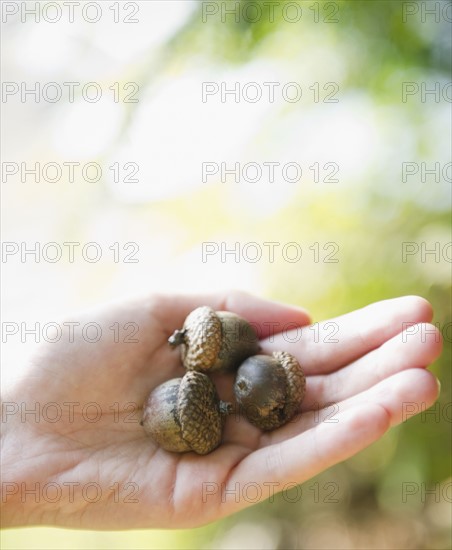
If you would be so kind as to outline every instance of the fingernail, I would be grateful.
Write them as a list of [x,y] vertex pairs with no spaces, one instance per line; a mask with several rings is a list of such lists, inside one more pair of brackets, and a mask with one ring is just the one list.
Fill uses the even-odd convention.
[[441,391],[441,383],[439,379],[437,378],[436,377],[436,381],[438,388],[438,395],[440,395]]

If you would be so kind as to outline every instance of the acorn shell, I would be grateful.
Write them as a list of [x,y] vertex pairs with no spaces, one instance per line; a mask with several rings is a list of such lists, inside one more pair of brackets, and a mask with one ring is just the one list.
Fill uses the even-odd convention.
[[305,376],[299,363],[292,355],[286,352],[274,352],[271,356],[259,355],[248,358],[239,368],[234,387],[234,391],[242,413],[254,425],[263,430],[273,430],[285,424],[298,412],[305,393]]
[[162,448],[171,452],[187,452],[191,450],[189,444],[183,439],[182,432],[178,417],[178,396],[181,378],[176,378],[163,383],[156,387],[149,395],[144,405],[141,423],[148,435]]
[[211,366],[210,370],[235,371],[245,359],[259,353],[260,349],[259,339],[255,331],[248,321],[237,315],[231,312],[225,311],[217,311],[216,314],[220,321],[222,333],[221,346],[215,363]]
[[151,392],[146,401],[141,422],[147,434],[162,448],[171,452],[184,452],[193,451],[199,454],[207,454],[213,450],[221,443],[222,431],[225,415],[231,411],[231,405],[220,401],[213,383],[205,374],[195,371],[188,371],[183,378],[175,378],[160,385]]
[[181,359],[186,369],[206,372],[236,370],[243,360],[258,353],[260,349],[257,334],[247,321],[234,313],[225,311],[215,311],[207,306],[201,306],[192,311],[187,317],[182,330],[176,330],[169,340],[170,345],[174,347],[180,345],[181,349]]

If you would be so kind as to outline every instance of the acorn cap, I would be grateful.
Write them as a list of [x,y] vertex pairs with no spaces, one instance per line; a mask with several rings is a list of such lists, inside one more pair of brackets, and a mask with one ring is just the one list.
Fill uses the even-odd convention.
[[216,361],[221,348],[222,340],[222,327],[221,322],[215,311],[211,308],[207,306],[203,306],[197,308],[190,313],[185,320],[183,330],[177,331],[168,339],[171,346],[181,345],[181,355],[184,366],[191,369],[204,371],[209,370]]
[[183,437],[192,450],[201,455],[209,453],[217,447],[221,442],[224,414],[230,411],[230,405],[220,402],[214,385],[206,374],[195,371],[188,371],[182,379],[179,388],[177,405],[178,415]]
[[306,379],[302,369],[298,361],[290,354],[284,351],[279,351],[277,352],[273,352],[273,356],[285,370],[287,378],[287,392],[284,409],[284,412],[287,419],[291,418],[298,412],[301,403],[305,395],[306,387]]

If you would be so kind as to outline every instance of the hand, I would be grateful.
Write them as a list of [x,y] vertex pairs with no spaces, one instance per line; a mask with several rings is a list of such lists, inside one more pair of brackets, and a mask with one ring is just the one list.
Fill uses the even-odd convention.
[[[401,335],[406,323],[428,323],[433,316],[429,303],[418,297],[406,297],[383,301],[329,321],[335,324],[307,326],[309,319],[305,311],[235,292],[222,296],[157,296],[143,301],[111,307],[78,318],[73,340],[43,345],[23,378],[3,397],[3,483],[2,514],[4,526],[43,524],[92,529],[191,527],[212,521],[250,505],[238,496],[245,483],[270,484],[276,492],[290,482],[301,483],[329,467],[357,453],[381,437],[389,427],[403,421],[403,402],[432,404],[439,395],[436,378],[425,369],[441,352],[441,337],[434,327],[421,325],[409,328],[409,334]],[[207,456],[171,454],[157,447],[145,434],[139,423],[142,405],[149,391],[166,380],[184,375],[178,352],[170,349],[166,341],[171,333],[182,325],[187,314],[200,304],[233,311],[261,327],[263,351],[285,350],[297,356],[307,375],[307,391],[300,416],[275,432],[263,433],[235,414],[226,420],[223,445]],[[88,322],[96,322],[102,327],[102,338],[95,344],[83,339],[81,330]],[[232,376],[216,375],[215,380],[222,400],[232,399]],[[137,343],[124,342],[134,326],[126,323],[138,324]],[[281,331],[289,325],[304,328],[285,333]],[[23,415],[24,409],[36,409],[39,413]],[[95,334],[86,331],[88,338],[95,339]],[[263,489],[262,499],[269,494]]]

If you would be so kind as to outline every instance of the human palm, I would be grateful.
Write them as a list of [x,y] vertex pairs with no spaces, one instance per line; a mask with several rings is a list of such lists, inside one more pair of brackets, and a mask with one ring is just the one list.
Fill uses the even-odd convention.
[[[441,353],[441,336],[427,325],[433,313],[425,299],[406,297],[378,303],[318,325],[308,326],[309,318],[302,309],[269,302],[236,291],[224,295],[191,297],[177,296],[156,296],[145,300],[113,306],[78,317],[73,340],[43,345],[31,362],[25,377],[6,394],[3,403],[18,403],[19,412],[7,415],[2,434],[3,460],[3,486],[7,488],[3,500],[3,525],[45,524],[96,529],[116,529],[154,527],[188,527],[207,523],[250,505],[244,488],[250,483],[261,488],[262,500],[288,483],[300,483],[356,453],[381,437],[389,427],[404,420],[404,403],[433,403],[439,391],[435,377],[424,368]],[[255,324],[259,330],[264,351],[285,350],[297,356],[307,376],[307,392],[300,414],[286,426],[265,434],[234,413],[226,422],[222,446],[208,455],[172,454],[157,447],[145,434],[140,424],[141,408],[148,393],[160,383],[183,374],[179,353],[169,348],[166,338],[182,324],[187,314],[198,305],[233,311]],[[215,375],[214,379],[221,398],[232,402],[232,375]],[[82,328],[93,321],[102,327],[102,337],[95,344],[82,337]],[[39,410],[37,417],[19,414],[25,408]],[[37,497],[23,491],[38,487]],[[419,324],[401,332],[411,324]]]

